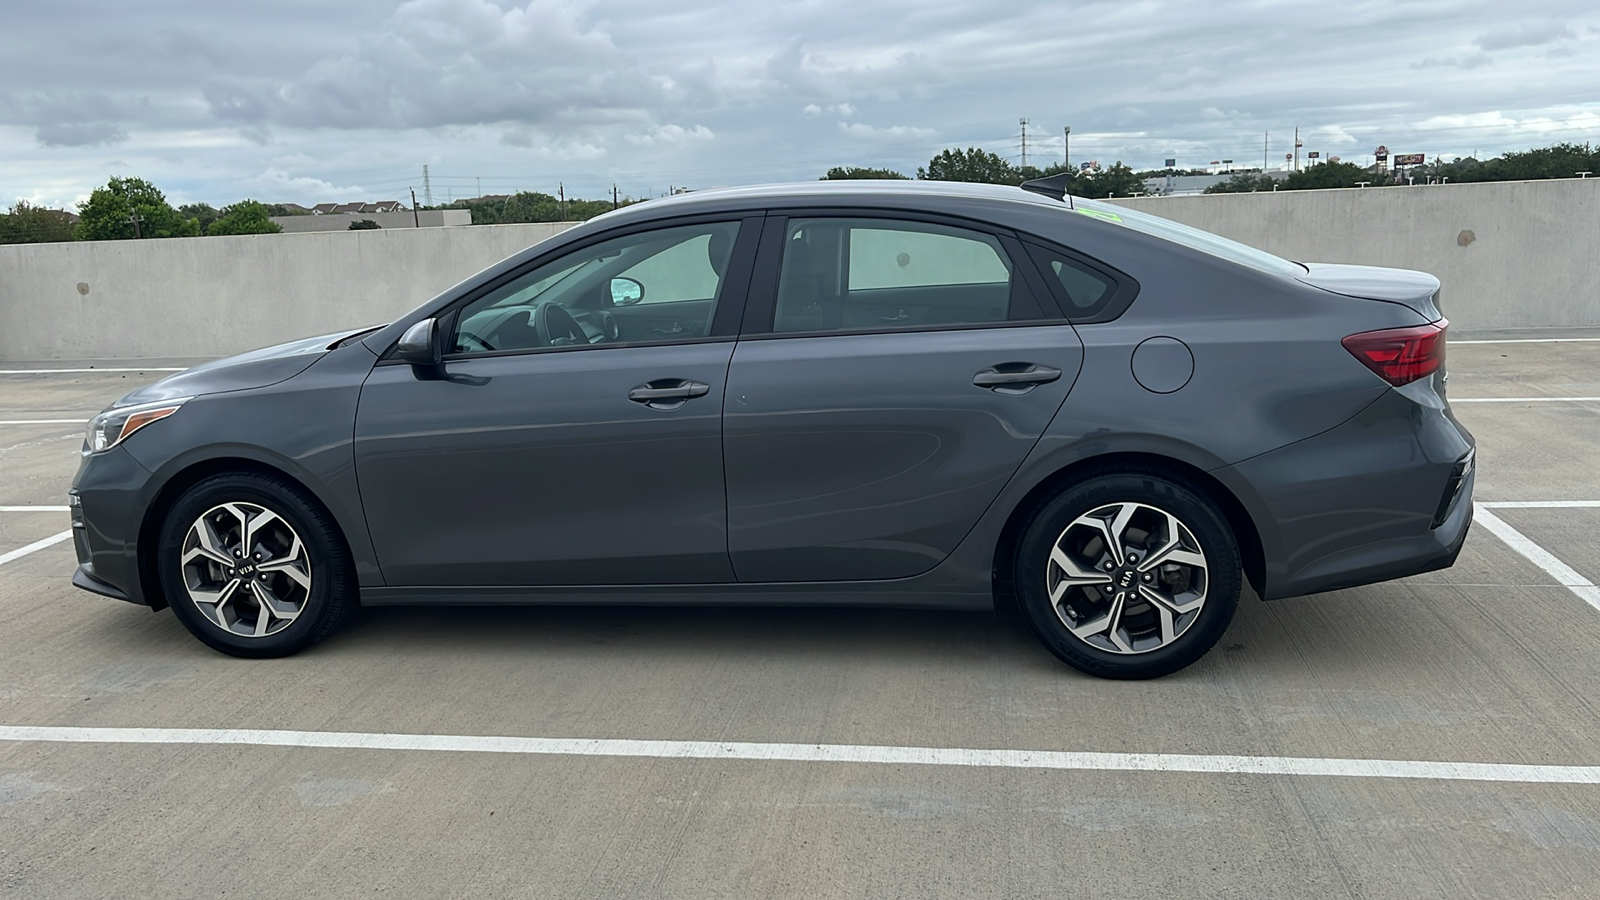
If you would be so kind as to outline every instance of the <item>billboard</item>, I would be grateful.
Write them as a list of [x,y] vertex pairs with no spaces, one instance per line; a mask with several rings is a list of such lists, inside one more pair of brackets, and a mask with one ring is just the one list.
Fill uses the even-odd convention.
[[1167,158],[1165,161],[1165,167],[1170,168],[1174,168],[1176,165],[1176,158]]
[[1375,149],[1375,156],[1376,160],[1379,164],[1383,164],[1388,160],[1389,152],[1388,147],[1381,145]]
[[1414,154],[1396,154],[1394,157],[1394,166],[1405,166],[1422,165],[1425,161],[1425,154],[1416,153]]

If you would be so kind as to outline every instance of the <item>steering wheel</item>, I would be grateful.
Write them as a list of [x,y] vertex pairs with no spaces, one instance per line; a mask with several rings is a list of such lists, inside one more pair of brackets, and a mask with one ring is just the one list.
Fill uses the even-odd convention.
[[533,317],[533,324],[539,340],[543,346],[559,346],[585,344],[589,343],[588,335],[574,317],[564,308],[552,301],[546,301],[536,307]]
[[482,338],[470,332],[462,331],[457,334],[456,342],[459,348],[468,352],[492,352],[495,348]]

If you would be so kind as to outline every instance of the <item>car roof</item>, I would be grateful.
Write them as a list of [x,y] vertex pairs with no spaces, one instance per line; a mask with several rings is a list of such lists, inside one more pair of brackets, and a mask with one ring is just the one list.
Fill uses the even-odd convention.
[[821,180],[812,182],[782,183],[697,191],[641,202],[596,218],[608,225],[628,221],[736,210],[806,206],[895,207],[959,212],[962,207],[991,208],[996,204],[1059,209],[1072,207],[1073,197],[1064,202],[1028,191],[1016,186],[916,180]]

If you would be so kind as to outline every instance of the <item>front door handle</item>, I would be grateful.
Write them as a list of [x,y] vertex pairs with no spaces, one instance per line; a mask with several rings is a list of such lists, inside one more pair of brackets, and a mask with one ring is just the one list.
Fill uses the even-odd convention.
[[1062,371],[1056,368],[1042,365],[1022,363],[1008,363],[982,370],[974,375],[972,383],[977,386],[1009,392],[1023,392],[1035,386],[1056,381],[1061,377]]
[[629,390],[628,399],[659,409],[671,409],[680,406],[689,399],[705,396],[711,390],[709,385],[695,381],[679,379],[659,379]]

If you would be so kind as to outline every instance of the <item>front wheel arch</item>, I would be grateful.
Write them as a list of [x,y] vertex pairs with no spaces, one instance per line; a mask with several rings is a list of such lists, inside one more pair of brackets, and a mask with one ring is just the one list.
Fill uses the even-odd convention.
[[284,480],[294,485],[316,500],[340,529],[346,553],[350,553],[350,539],[328,505],[312,488],[282,469],[257,460],[239,457],[218,457],[197,462],[177,472],[164,483],[146,509],[139,528],[137,562],[140,587],[147,604],[156,612],[168,606],[155,563],[155,554],[149,549],[157,546],[161,527],[174,503],[192,486],[207,478],[225,473],[258,474]]

